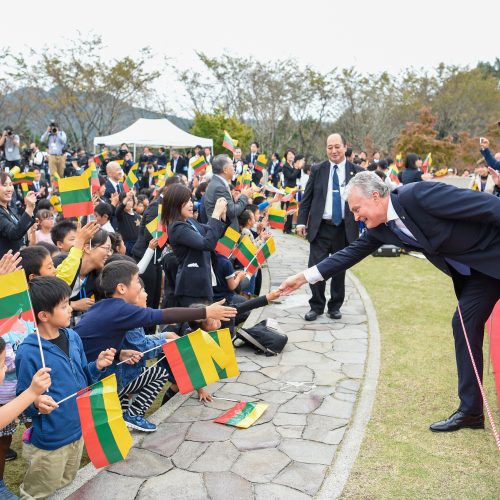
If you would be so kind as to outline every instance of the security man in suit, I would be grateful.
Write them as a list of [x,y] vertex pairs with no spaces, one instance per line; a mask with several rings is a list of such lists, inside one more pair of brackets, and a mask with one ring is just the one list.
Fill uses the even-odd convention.
[[[346,186],[356,173],[363,169],[346,160],[345,155],[347,147],[345,138],[341,134],[335,133],[327,137],[326,150],[328,160],[312,167],[310,176],[299,209],[297,224],[297,234],[305,237],[307,228],[307,237],[310,243],[309,267],[319,263],[330,254],[343,249],[347,244],[358,238],[359,232],[358,226],[347,204],[344,194]],[[333,319],[341,319],[340,309],[344,301],[345,293],[345,272],[341,272],[332,277],[330,288],[330,298],[327,309],[329,317]],[[307,321],[313,321],[324,312],[326,303],[325,292],[325,281],[310,285],[312,296],[309,302],[311,310],[304,316]]]
[[[482,348],[485,324],[500,296],[500,199],[484,193],[458,188],[438,182],[418,182],[399,187],[391,193],[387,185],[372,172],[362,172],[353,178],[347,190],[348,203],[356,219],[365,223],[367,230],[361,237],[346,248],[328,257],[317,265],[284,281],[280,288],[287,293],[307,282],[316,283],[346,270],[373,252],[383,244],[392,244],[411,250],[420,250],[432,264],[451,277],[459,304],[452,320],[458,377],[459,408],[448,418],[430,425],[430,430],[437,432],[455,431],[464,428],[484,428],[483,404],[480,390],[468,350],[465,334],[467,335],[475,364],[481,378],[483,369],[483,357]],[[494,181],[500,183],[500,176],[496,176]]]

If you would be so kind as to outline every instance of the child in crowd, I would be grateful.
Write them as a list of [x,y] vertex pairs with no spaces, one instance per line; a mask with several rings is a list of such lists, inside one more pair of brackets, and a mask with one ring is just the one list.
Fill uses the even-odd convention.
[[[97,355],[95,362],[87,363],[80,338],[73,330],[68,328],[71,317],[71,307],[69,301],[71,290],[67,284],[55,277],[37,277],[30,281],[29,288],[33,309],[37,320],[41,343],[46,363],[52,370],[52,383],[49,395],[39,395],[25,412],[32,417],[33,423],[29,444],[24,449],[29,468],[20,487],[21,498],[45,498],[58,489],[72,482],[78,470],[83,450],[83,442],[79,416],[75,398],[65,401],[60,408],[56,402],[80,390],[97,381],[100,376],[105,374],[104,369],[112,364],[116,353],[115,349],[107,349]],[[23,393],[30,385],[33,376],[38,370],[41,363],[37,334],[28,334],[16,353],[17,394]]]
[[51,232],[54,225],[54,215],[50,211],[45,209],[42,209],[37,212],[36,218],[37,220],[37,225],[30,227],[29,236],[29,242],[31,245],[36,244],[43,241],[43,242],[52,243]]
[[120,202],[116,210],[116,216],[118,227],[118,232],[122,235],[127,251],[127,255],[132,255],[131,251],[138,237],[140,222],[141,224],[141,216],[134,211],[134,207],[136,204],[135,196],[133,191],[129,191],[128,193],[120,193]]
[[95,218],[97,222],[101,227],[101,228],[109,233],[114,232],[115,230],[111,223],[111,219],[113,215],[113,208],[109,203],[101,202],[95,206],[94,211]]
[[145,210],[148,206],[149,205],[149,201],[148,197],[144,194],[138,194],[136,200],[136,204],[134,208],[135,212],[142,218],[142,216]]
[[77,226],[75,222],[71,220],[66,219],[59,222],[52,227],[51,234],[52,242],[56,245],[60,252],[69,252],[72,247],[74,246],[76,237],[77,230]]
[[[0,449],[0,498],[6,500],[17,499],[17,497],[8,489],[3,480],[6,453],[12,441],[12,436],[15,432],[16,428],[16,418],[30,405],[34,402],[37,397],[47,391],[51,383],[49,372],[51,368],[42,368],[35,373],[29,387],[23,393],[16,397],[9,398],[7,402],[3,402],[3,390],[0,404]],[[15,368],[12,350],[2,337],[0,337],[0,389],[3,389],[10,384],[5,382],[6,372],[10,371]],[[15,395],[15,383],[14,385],[14,397]],[[11,390],[7,387],[7,391]]]
[[113,233],[109,233],[109,236],[113,253],[114,254],[126,255],[126,247],[123,239],[121,234],[119,232],[115,232]]

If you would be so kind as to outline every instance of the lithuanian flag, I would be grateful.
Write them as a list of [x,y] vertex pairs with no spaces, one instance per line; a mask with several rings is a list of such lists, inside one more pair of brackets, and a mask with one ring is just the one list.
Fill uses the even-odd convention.
[[234,154],[235,148],[237,144],[237,141],[234,141],[231,137],[227,131],[224,131],[224,137],[222,146],[230,151]]
[[92,194],[97,193],[95,192],[99,191],[100,186],[98,173],[96,168],[96,164],[94,162],[82,173],[82,177],[85,177],[88,181],[91,187]]
[[124,191],[127,193],[134,188],[135,185],[138,181],[136,174],[138,167],[138,163],[135,163],[130,169],[128,174],[123,185]]
[[258,156],[255,164],[254,167],[256,170],[261,171],[265,168],[266,168],[267,164],[266,156],[263,154],[262,154]]
[[103,467],[122,460],[126,458],[133,443],[132,438],[123,419],[122,408],[117,393],[116,375],[112,374],[86,389],[76,400],[85,444],[89,457],[96,468]]
[[19,270],[0,276],[0,331],[3,332],[2,335],[8,332],[9,325],[13,325],[19,317],[25,321],[35,323],[35,318],[30,299],[28,290],[28,286],[24,270]]
[[95,156],[94,157],[94,162],[99,165],[102,165],[103,161],[109,156],[109,152],[105,151]]
[[270,208],[268,211],[268,215],[269,225],[271,228],[280,229],[284,229],[284,223],[286,214],[286,210],[282,210],[277,208]]
[[431,153],[428,153],[423,163],[422,167],[424,174],[425,172],[426,174],[432,165],[432,157]]
[[162,206],[161,202],[158,206],[158,216],[146,225],[146,227],[152,236],[159,239],[158,245],[161,249],[165,245],[168,240],[168,233],[166,227],[161,220],[162,216]]
[[251,172],[245,171],[242,175],[238,177],[237,184],[237,188],[238,190],[242,190],[246,187],[251,185],[252,183],[252,176]]
[[162,347],[173,375],[181,393],[185,394],[222,379],[238,376],[240,373],[238,367],[229,329],[228,328],[206,333],[200,329],[187,335],[166,343]]
[[61,202],[59,196],[55,195],[52,195],[50,199],[50,202],[56,211],[56,212],[61,213],[62,211]]
[[195,174],[198,174],[207,169],[209,165],[206,161],[204,156],[200,156],[199,158],[194,161],[193,162],[191,166],[192,167]]
[[403,161],[402,154],[400,153],[398,154],[397,155],[395,161],[396,162],[396,166],[398,169],[403,167]]
[[59,187],[59,183],[60,177],[56,171],[54,171],[52,175],[51,173],[51,182],[53,190],[54,191],[58,191]]
[[395,183],[399,185],[400,183],[400,181],[398,175],[399,174],[398,167],[393,164],[391,164],[389,168],[389,175],[391,180]]
[[269,406],[267,403],[259,402],[257,403],[240,401],[228,411],[214,420],[214,422],[233,426],[240,428],[247,428],[257,421],[267,408]]
[[216,246],[215,251],[227,257],[229,257],[233,251],[240,237],[240,233],[235,230],[229,226],[225,232],[223,236],[218,242]]
[[256,258],[261,267],[267,259],[273,254],[274,254],[276,249],[274,237],[271,236],[264,244],[263,246],[259,248]]
[[244,236],[239,243],[237,247],[234,252],[234,256],[252,275],[257,269],[256,260],[257,248],[248,236]]
[[34,180],[35,174],[34,172],[27,172],[23,173],[21,172],[17,172],[12,176],[12,180],[13,184],[18,184],[22,183],[30,185],[32,185]]
[[60,179],[59,182],[59,189],[63,214],[65,218],[89,215],[93,213],[93,208],[91,192],[89,182],[87,178],[82,176],[73,176]]

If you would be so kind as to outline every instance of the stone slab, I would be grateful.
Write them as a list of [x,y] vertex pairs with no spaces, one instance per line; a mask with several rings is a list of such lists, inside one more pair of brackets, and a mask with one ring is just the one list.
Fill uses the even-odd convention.
[[312,497],[303,493],[283,485],[275,484],[266,484],[264,485],[260,484],[255,486],[255,500],[308,500]]
[[291,487],[304,493],[312,496],[317,493],[324,479],[326,470],[326,466],[318,464],[309,464],[297,462],[292,462],[275,478],[274,482],[280,484]]
[[96,476],[77,490],[67,498],[73,500],[93,500],[103,497],[103,491],[109,491],[112,486],[114,495],[121,500],[134,500],[140,488],[144,481],[142,478],[134,478],[111,473],[112,472],[102,471]]
[[277,425],[276,430],[282,437],[287,438],[295,438],[297,439],[302,437],[304,426],[297,426],[287,425],[285,426],[278,426]]
[[252,426],[247,429],[239,429],[232,435],[231,440],[238,450],[245,451],[268,448],[274,448],[278,446],[280,442],[280,436],[275,429],[275,426],[271,423],[267,423],[259,426]]
[[138,499],[143,500],[156,500],[168,497],[173,499],[194,500],[198,500],[207,498],[207,492],[201,474],[194,473],[175,468],[163,475],[147,480],[141,489]]
[[316,410],[322,403],[323,399],[316,396],[305,395],[299,394],[294,398],[280,407],[280,411],[287,413],[292,413],[307,414],[312,412]]
[[261,483],[268,483],[272,481],[290,461],[287,455],[276,449],[272,448],[255,450],[243,452],[232,468],[233,472],[252,482]]
[[143,449],[133,447],[130,451],[126,459],[110,466],[107,470],[124,476],[143,478],[148,478],[162,474],[170,470],[173,466],[171,461],[163,456]]
[[273,423],[277,426],[291,425],[293,426],[302,425],[306,425],[307,421],[307,415],[303,414],[285,413],[280,411],[274,416]]
[[347,401],[338,400],[332,396],[326,396],[322,404],[316,409],[314,413],[331,417],[342,418],[347,419],[351,417],[354,405],[354,403]]
[[[298,342],[294,344],[301,349],[312,351],[318,353],[324,353],[332,351],[332,345],[330,341],[331,339],[331,334],[328,333],[329,339],[326,341],[317,341],[317,339],[314,341]],[[325,332],[320,332],[323,333]]]
[[[165,423],[160,425],[155,433],[152,433],[145,437],[139,447],[149,450],[167,457],[173,455],[184,439],[187,431],[191,424],[189,423]],[[193,408],[188,406],[184,408]]]
[[303,439],[294,439],[284,438],[281,443],[279,449],[285,453],[291,460],[307,463],[329,465],[331,464],[336,450],[336,446],[310,441]]
[[182,469],[186,469],[208,448],[209,444],[204,442],[184,441],[179,447],[175,453],[171,458],[173,464],[177,467]]
[[231,442],[226,441],[224,442],[215,442],[209,445],[209,446],[203,454],[190,465],[189,470],[195,472],[217,472],[228,471],[239,456],[239,452]]
[[[199,442],[220,442],[228,440],[234,431],[234,427],[220,424],[209,421],[202,421],[193,423],[186,436],[187,440]],[[220,411],[217,415],[221,415]]]
[[204,474],[205,485],[207,489],[210,500],[225,500],[229,499],[246,500],[253,500],[254,496],[253,495],[251,483],[243,478],[231,472],[224,471],[226,472],[209,472]]

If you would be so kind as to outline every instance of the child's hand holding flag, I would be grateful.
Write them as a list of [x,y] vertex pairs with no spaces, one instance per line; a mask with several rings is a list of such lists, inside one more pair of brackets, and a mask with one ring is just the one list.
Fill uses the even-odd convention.
[[116,351],[116,349],[112,348],[110,348],[106,350],[101,352],[100,353],[96,361],[96,368],[100,371],[109,366],[113,363],[115,357]]

